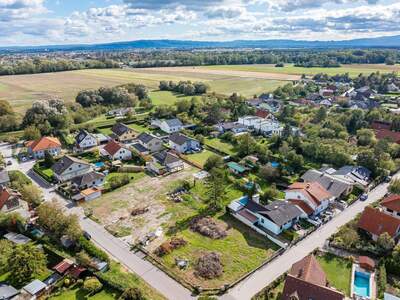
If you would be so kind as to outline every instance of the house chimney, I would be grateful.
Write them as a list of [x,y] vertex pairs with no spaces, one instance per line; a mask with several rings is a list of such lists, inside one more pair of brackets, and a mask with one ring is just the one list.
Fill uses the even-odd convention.
[[252,196],[252,201],[256,202],[256,203],[260,204],[260,195],[258,194],[256,194]]

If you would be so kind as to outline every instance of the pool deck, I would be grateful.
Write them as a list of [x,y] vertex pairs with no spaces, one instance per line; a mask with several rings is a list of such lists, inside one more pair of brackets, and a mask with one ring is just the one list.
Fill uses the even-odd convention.
[[[351,291],[350,296],[351,294],[352,299],[369,299],[373,300],[376,299],[377,292],[376,287],[376,272],[372,272],[372,273],[360,267],[359,264],[355,263],[352,265],[351,286]],[[369,286],[370,293],[370,297],[362,298],[364,297],[356,296],[354,293],[354,286],[355,274],[356,270],[358,272],[369,273],[370,275],[370,288]]]

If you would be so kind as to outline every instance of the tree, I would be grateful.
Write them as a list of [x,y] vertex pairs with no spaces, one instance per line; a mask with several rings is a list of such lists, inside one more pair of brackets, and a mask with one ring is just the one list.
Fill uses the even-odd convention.
[[226,186],[227,178],[226,180],[227,175],[225,170],[215,168],[210,171],[210,175],[206,179],[207,194],[208,202],[210,205],[211,209],[215,210],[219,210],[222,208],[222,204],[225,196]]
[[53,156],[51,155],[49,151],[45,151],[44,159],[44,163],[47,168],[49,168],[55,164],[55,160]]
[[280,176],[279,171],[278,169],[271,166],[271,164],[267,164],[267,165],[261,167],[259,171],[259,176],[265,181],[273,181],[277,179]]
[[103,286],[101,282],[95,277],[89,277],[87,278],[86,278],[83,285],[83,289],[87,291],[90,294],[88,295],[92,295],[98,292],[102,289]]
[[323,106],[321,106],[317,111],[314,117],[313,122],[317,124],[322,122],[323,121],[327,118],[327,109]]
[[371,129],[363,128],[364,129],[359,129],[357,132],[358,144],[361,146],[368,146],[372,145],[376,143],[375,134]]
[[89,255],[83,250],[76,254],[76,260],[78,264],[83,266],[86,267],[90,267],[92,265],[92,261]]
[[122,294],[119,299],[120,300],[145,300],[147,299],[138,288],[127,288]]
[[8,270],[8,261],[11,256],[13,252],[13,245],[10,241],[3,239],[1,239],[0,242],[0,273],[2,274],[7,272]]
[[391,193],[396,194],[400,194],[400,179],[394,179],[389,186],[389,188],[388,188]]
[[393,249],[395,245],[395,242],[391,236],[386,232],[383,232],[378,238],[377,243],[380,248],[384,251],[387,252]]
[[27,127],[24,130],[24,139],[29,140],[36,140],[40,139],[41,135],[40,130],[36,127],[32,125]]
[[206,161],[204,165],[204,169],[207,171],[209,171],[215,168],[220,168],[223,166],[224,162],[222,158],[223,157],[221,157],[217,155],[211,155]]
[[41,190],[37,187],[32,184],[24,184],[20,190],[19,190],[24,200],[33,205],[34,206],[38,206],[42,203],[43,199],[43,195]]
[[17,245],[8,261],[10,275],[9,278],[10,282],[14,285],[20,286],[43,274],[46,269],[47,260],[45,255],[43,251],[38,249],[35,245],[28,243],[30,244]]
[[246,133],[246,134],[241,135],[237,138],[237,142],[238,146],[237,147],[239,154],[239,156],[246,156],[252,154],[254,150],[256,145],[256,141],[255,140],[250,134]]

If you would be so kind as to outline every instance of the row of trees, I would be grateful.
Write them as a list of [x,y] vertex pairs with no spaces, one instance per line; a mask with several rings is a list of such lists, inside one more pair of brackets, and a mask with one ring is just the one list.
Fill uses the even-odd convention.
[[181,81],[177,83],[176,83],[172,81],[160,81],[159,88],[160,90],[165,91],[170,91],[182,94],[189,96],[205,94],[209,88],[209,86],[202,82],[196,82],[192,83],[191,81]]
[[40,73],[57,72],[74,70],[87,69],[96,69],[113,68],[117,68],[120,66],[117,62],[107,59],[102,60],[86,59],[82,60],[68,59],[42,59],[37,58],[33,59],[21,59],[16,61],[12,61],[8,63],[0,64],[0,75],[8,75],[31,74]]

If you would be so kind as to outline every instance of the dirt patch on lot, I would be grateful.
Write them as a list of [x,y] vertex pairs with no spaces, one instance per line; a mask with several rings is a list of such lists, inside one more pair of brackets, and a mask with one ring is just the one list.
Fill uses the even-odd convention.
[[261,72],[244,71],[230,70],[219,70],[205,69],[194,67],[166,67],[164,68],[150,68],[144,69],[148,72],[156,72],[175,73],[179,72],[180,73],[189,73],[204,74],[226,76],[234,77],[251,78],[263,79],[274,80],[281,80],[286,81],[301,80],[301,75],[284,74]]
[[[168,220],[170,216],[165,213],[165,207],[160,199],[161,196],[168,192],[171,185],[182,180],[189,179],[198,170],[186,165],[185,170],[165,177],[152,177],[148,176],[126,186],[104,195],[100,198],[85,204],[85,207],[93,209],[93,215],[102,225],[116,236],[121,237],[132,235],[132,241],[143,237],[148,233],[156,229]],[[139,210],[144,212],[140,214],[132,214],[132,212]]]

